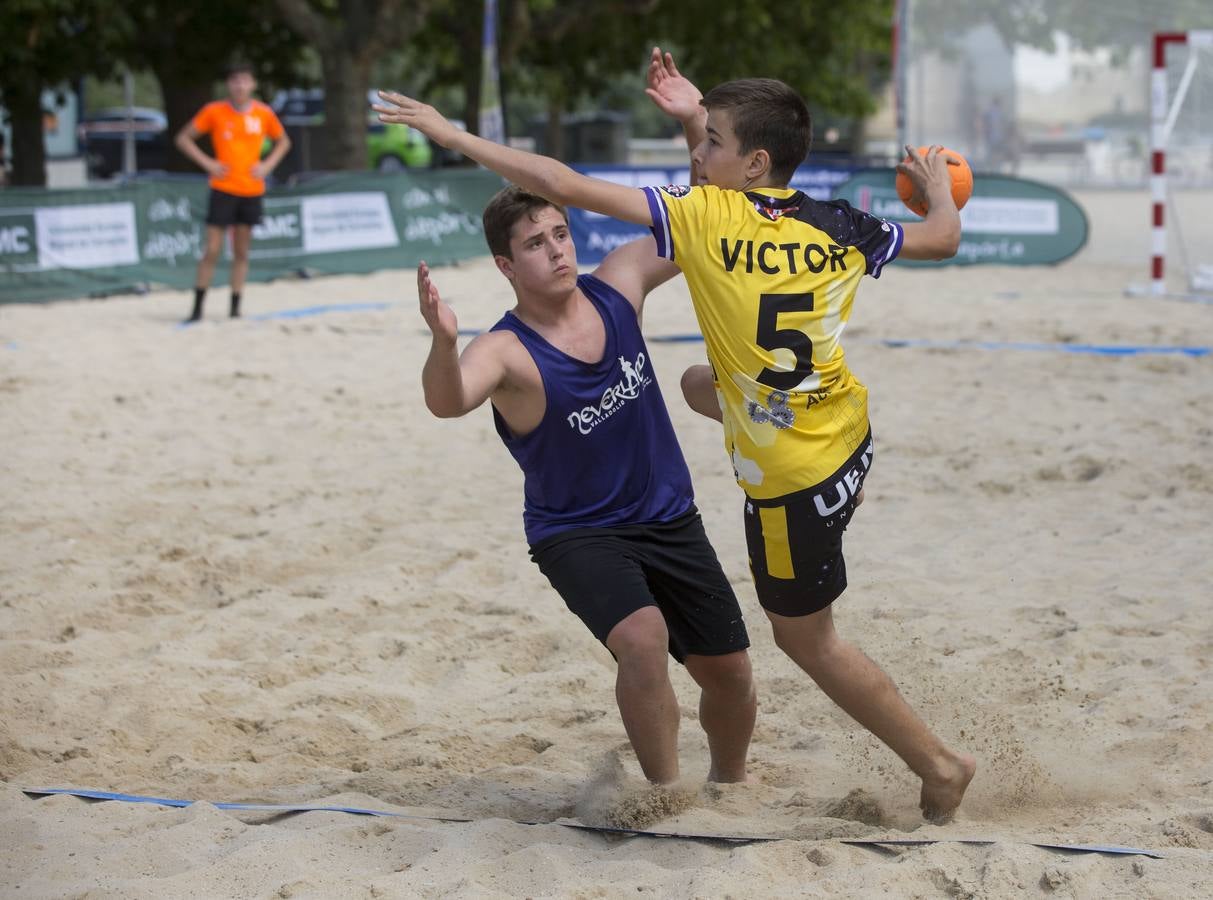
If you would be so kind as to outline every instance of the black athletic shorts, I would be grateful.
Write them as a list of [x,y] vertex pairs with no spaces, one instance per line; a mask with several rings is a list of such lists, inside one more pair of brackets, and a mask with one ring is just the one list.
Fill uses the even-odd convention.
[[599,528],[579,528],[558,534],[531,546],[531,556],[568,606],[603,644],[614,627],[633,612],[648,606],[656,606],[664,617],[669,635],[669,653],[681,664],[688,655],[720,655],[743,650],[750,644],[737,599],[705,533],[699,513],[693,507],[690,512],[669,522]]
[[246,225],[253,226],[259,224],[262,218],[262,196],[239,196],[212,189],[209,196],[207,216],[205,221],[207,225],[225,227],[235,225]]
[[803,616],[823,610],[842,594],[847,585],[846,570],[842,552],[842,538],[856,508],[856,498],[872,462],[874,446],[869,432],[856,451],[833,475],[811,488],[778,498],[759,500],[746,498],[744,515],[745,529],[751,569],[758,598],[764,609],[783,616]]

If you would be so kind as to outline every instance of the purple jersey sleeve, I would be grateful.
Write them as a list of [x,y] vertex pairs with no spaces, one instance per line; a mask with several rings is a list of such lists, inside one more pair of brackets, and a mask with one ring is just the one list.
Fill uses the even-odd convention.
[[656,241],[658,256],[674,262],[674,254],[673,237],[670,226],[669,214],[660,188],[650,186],[643,188],[648,202],[653,224],[651,229]]

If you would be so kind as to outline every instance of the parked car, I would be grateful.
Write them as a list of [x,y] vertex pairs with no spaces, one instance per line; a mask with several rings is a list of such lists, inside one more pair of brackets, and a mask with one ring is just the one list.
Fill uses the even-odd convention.
[[[423,168],[438,164],[440,158],[427,137],[420,132],[405,125],[381,123],[367,105],[367,140],[368,162],[371,168],[381,171],[398,171],[408,168]],[[270,104],[288,131],[300,146],[299,168],[311,168],[309,138],[311,131],[324,125],[324,92],[320,89],[296,89],[279,92]]]
[[135,163],[137,171],[162,170],[166,168],[171,148],[171,138],[167,131],[167,118],[162,111],[144,107],[119,107],[105,109],[83,116],[77,127],[78,142],[90,175],[97,178],[109,178],[122,172],[125,137],[128,131],[133,131],[135,147]]

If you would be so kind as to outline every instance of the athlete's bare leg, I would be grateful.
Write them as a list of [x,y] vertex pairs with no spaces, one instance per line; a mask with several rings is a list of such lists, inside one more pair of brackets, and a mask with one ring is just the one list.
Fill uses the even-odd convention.
[[215,267],[223,245],[224,227],[207,224],[206,229],[204,254],[198,265],[195,283],[196,288],[203,289],[209,288]]
[[[233,261],[232,266],[230,287],[233,298],[239,298],[242,293],[249,267],[249,254],[251,242],[251,226],[247,225],[233,225],[232,248]],[[231,311],[233,316],[239,315],[239,305],[238,300],[234,300]]]
[[241,293],[246,280],[249,267],[249,253],[251,242],[251,225],[235,225],[232,229],[232,253],[231,290],[236,293]]
[[756,717],[757,703],[748,651],[740,651],[716,656],[688,655],[685,661],[687,671],[702,689],[699,707],[700,722],[707,735],[711,759],[708,781],[726,783],[746,781],[746,759]]
[[616,697],[623,723],[645,777],[655,784],[672,784],[680,778],[677,745],[680,712],[668,671],[668,632],[662,615],[656,607],[650,606],[636,611],[617,624],[607,637],[606,644],[617,659]]
[[920,806],[926,819],[935,822],[947,821],[959,805],[977,767],[973,757],[949,749],[911,709],[887,674],[855,646],[839,637],[833,625],[831,607],[804,617],[787,617],[768,612],[777,645],[811,676],[827,695],[845,711],[887,745],[922,779]]

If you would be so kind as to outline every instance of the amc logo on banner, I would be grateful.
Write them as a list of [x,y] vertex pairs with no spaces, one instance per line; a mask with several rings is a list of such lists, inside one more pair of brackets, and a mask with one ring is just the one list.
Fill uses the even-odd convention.
[[38,268],[35,238],[34,214],[26,212],[0,214],[0,270],[13,272],[34,270]]
[[[962,236],[955,258],[939,261],[901,260],[898,265],[927,266],[979,264],[1024,265],[1054,264],[1073,256],[1085,245],[1089,230],[1087,217],[1081,207],[1065,192],[1047,185],[1014,177],[978,174],[974,176],[974,194],[961,212]],[[901,201],[894,186],[895,172],[891,169],[862,169],[838,188],[836,196],[879,218],[907,222],[920,220]]]
[[134,205],[129,202],[49,206],[28,210],[0,211],[0,269],[9,272],[24,272],[61,269],[99,269],[125,266],[138,262]]
[[358,191],[320,194],[300,197],[267,197],[264,202],[262,222],[253,229],[253,239],[250,256],[267,258],[380,249],[399,246],[400,241],[389,207],[387,195],[381,191]]

